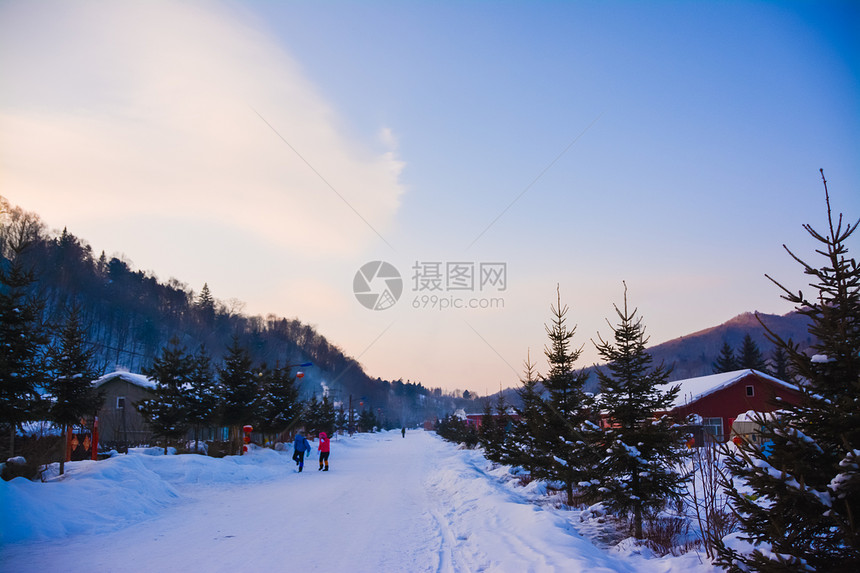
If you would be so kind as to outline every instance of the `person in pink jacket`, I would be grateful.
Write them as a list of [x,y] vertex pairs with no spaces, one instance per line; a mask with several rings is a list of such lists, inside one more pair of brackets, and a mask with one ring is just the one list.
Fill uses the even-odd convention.
[[319,443],[318,447],[319,455],[319,471],[329,471],[328,461],[330,453],[330,440],[325,432],[319,432]]

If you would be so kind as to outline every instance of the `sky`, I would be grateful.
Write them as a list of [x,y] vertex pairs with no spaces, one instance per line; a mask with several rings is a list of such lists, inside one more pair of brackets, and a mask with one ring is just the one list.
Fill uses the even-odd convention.
[[[798,290],[808,282],[782,245],[815,263],[814,244],[801,226],[826,227],[826,211],[819,169],[824,169],[834,210],[853,222],[860,214],[860,6],[851,2],[261,2],[31,2],[0,0],[0,193],[12,203],[40,215],[51,230],[66,228],[100,252],[125,258],[134,268],[199,289],[206,283],[215,297],[257,315],[276,314],[311,324],[374,376],[487,394],[516,385],[527,355],[545,372],[546,327],[559,292],[583,367],[600,361],[591,340],[610,336],[626,283],[629,305],[639,309],[652,345],[710,327],[748,311],[784,314],[791,310],[765,273]],[[387,289],[398,296],[365,307]]]

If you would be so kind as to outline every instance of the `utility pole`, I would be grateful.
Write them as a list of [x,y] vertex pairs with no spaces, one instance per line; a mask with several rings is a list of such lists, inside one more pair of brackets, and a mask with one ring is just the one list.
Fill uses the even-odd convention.
[[349,413],[348,432],[349,436],[353,436],[353,413],[352,400],[352,396],[350,393],[349,400]]

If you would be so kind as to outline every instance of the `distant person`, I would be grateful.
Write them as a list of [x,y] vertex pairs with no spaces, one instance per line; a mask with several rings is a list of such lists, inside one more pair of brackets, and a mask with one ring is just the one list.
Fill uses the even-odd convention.
[[302,472],[305,453],[311,451],[310,444],[304,436],[302,431],[299,431],[296,436],[294,442],[294,454],[292,459],[295,461],[298,466],[298,472]]
[[402,427],[401,434],[402,432],[402,437],[405,438],[406,431],[405,427]]
[[330,453],[330,440],[325,432],[319,432],[319,444],[318,448],[319,452],[319,471],[329,471],[328,461]]

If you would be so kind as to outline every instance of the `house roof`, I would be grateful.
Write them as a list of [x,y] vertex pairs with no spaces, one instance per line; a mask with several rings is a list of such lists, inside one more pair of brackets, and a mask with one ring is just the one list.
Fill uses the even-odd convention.
[[756,370],[746,369],[675,381],[657,387],[662,391],[667,391],[675,386],[680,384],[680,390],[672,406],[673,409],[692,403],[706,396],[724,388],[751,374],[769,381],[790,390],[798,391],[798,387]]
[[125,371],[116,371],[105,375],[98,379],[92,382],[93,386],[97,388],[112,380],[120,379],[145,389],[154,390],[156,387],[156,382],[153,380],[141,374],[138,374]]

